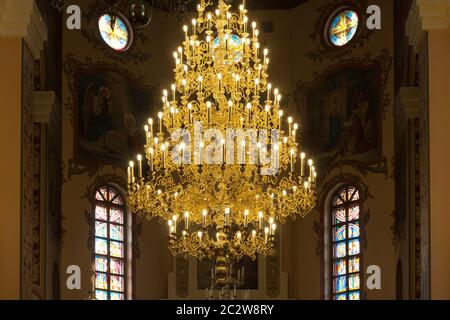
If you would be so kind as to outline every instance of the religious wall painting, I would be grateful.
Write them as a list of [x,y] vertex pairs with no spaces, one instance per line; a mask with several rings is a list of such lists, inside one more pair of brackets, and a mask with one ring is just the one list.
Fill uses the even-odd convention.
[[334,0],[316,8],[319,13],[319,17],[315,23],[313,28],[313,32],[309,36],[312,40],[314,44],[314,49],[305,54],[311,59],[320,62],[327,60],[333,61],[351,54],[353,49],[361,47],[367,42],[374,31],[368,29],[365,25],[367,18],[366,9],[368,5],[368,0]]
[[387,172],[386,161],[382,152],[382,124],[389,99],[385,92],[386,88],[387,74],[390,69],[390,60],[383,56],[378,59],[372,60],[355,58],[331,68],[322,73],[315,76],[316,80],[311,83],[298,82],[295,99],[299,114],[304,121],[304,131],[305,143],[304,148],[310,153],[315,155],[316,165],[323,178],[332,168],[344,165],[351,165],[363,172],[374,166],[373,172]]
[[145,86],[142,78],[138,78],[127,71],[118,66],[99,63],[95,64],[89,61],[82,63],[70,56],[66,58],[66,73],[69,79],[69,86],[73,95],[67,99],[66,108],[72,107],[72,119],[74,127],[74,164],[92,167],[99,164],[109,164],[117,166],[125,166],[128,159],[133,158],[140,152],[145,142],[145,138],[143,128],[153,105],[154,88],[150,86]]

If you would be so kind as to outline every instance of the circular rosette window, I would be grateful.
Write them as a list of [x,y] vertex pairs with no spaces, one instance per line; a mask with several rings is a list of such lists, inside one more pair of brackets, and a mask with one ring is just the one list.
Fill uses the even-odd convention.
[[98,21],[98,29],[101,37],[104,42],[111,48],[116,51],[126,51],[131,45],[133,36],[133,32],[130,24],[124,16],[120,14],[114,19],[111,15],[107,14],[103,14]]
[[354,37],[358,29],[359,22],[359,18],[357,13],[353,10],[347,8],[336,11],[338,13],[333,14],[330,19],[326,29],[326,34],[327,42],[336,47],[341,47],[347,45]]
[[[228,42],[223,45],[226,45],[229,50],[231,51],[233,56],[229,59],[231,63],[238,63],[242,59],[243,49],[243,44],[241,39],[236,35],[229,35],[225,41]],[[213,43],[213,47],[215,51],[220,45],[220,39],[216,38]]]

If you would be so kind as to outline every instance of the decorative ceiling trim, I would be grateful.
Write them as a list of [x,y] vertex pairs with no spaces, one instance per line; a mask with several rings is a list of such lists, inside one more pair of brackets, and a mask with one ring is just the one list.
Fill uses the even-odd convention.
[[44,42],[47,41],[47,27],[37,6],[34,0],[0,0],[0,36],[11,37],[19,37],[24,38],[32,53],[34,59],[40,59],[40,51],[43,50]]
[[417,52],[419,47],[421,46],[425,37],[426,31],[437,30],[450,31],[450,0],[414,0],[406,24],[406,34],[415,50]]

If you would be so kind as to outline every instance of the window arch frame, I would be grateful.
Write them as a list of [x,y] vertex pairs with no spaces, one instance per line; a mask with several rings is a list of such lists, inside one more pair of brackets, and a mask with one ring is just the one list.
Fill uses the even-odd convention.
[[[343,189],[354,188],[359,194],[359,200],[353,202],[349,202],[348,207],[358,204],[359,208],[359,218],[352,221],[359,222],[359,236],[351,239],[359,239],[359,254],[355,255],[348,255],[348,248],[346,244],[346,255],[340,258],[346,259],[346,291],[341,293],[347,294],[347,301],[349,292],[355,291],[359,291],[359,299],[362,300],[365,298],[364,273],[364,248],[366,243],[365,230],[364,203],[366,199],[366,194],[358,181],[352,180],[338,182],[332,186],[322,199],[322,252],[321,258],[322,262],[322,294],[324,299],[329,300],[335,300],[335,296],[340,293],[335,293],[334,286],[335,273],[334,268],[334,263],[337,259],[334,256],[334,246],[336,241],[334,241],[334,230],[337,224],[333,223],[334,216],[333,207],[333,201]],[[359,274],[359,280],[360,282],[358,290],[349,290],[348,275],[348,259],[354,257],[359,256],[359,271],[351,274]],[[343,225],[349,225],[348,219]],[[346,209],[346,218],[349,211]]]
[[[90,235],[92,242],[91,250],[92,256],[92,268],[93,272],[92,289],[93,289],[92,298],[99,300],[106,300],[104,299],[97,299],[97,290],[105,291],[107,294],[107,300],[111,300],[111,293],[118,293],[123,295],[123,300],[128,300],[133,299],[134,277],[134,258],[132,252],[133,230],[133,218],[128,209],[125,196],[122,188],[116,184],[110,183],[103,183],[105,184],[96,185],[91,193],[92,209],[90,213],[91,228]],[[122,257],[111,256],[110,245],[111,241],[122,242],[123,252]],[[111,258],[123,261],[123,270],[122,274],[111,273],[110,266]],[[121,226],[123,231],[122,241],[110,238],[110,225]],[[116,290],[111,290],[111,284],[110,277],[112,276],[123,277],[123,287],[121,292]],[[122,224],[111,221],[110,216],[110,208],[119,208],[122,212]],[[96,238],[106,240],[107,246],[107,254],[102,254],[96,252]],[[96,222],[106,223],[106,227],[107,237],[97,236],[96,231]],[[97,288],[97,273],[106,274],[106,278],[107,288]],[[107,267],[106,271],[101,271],[97,270],[96,261],[97,256],[107,260]],[[102,189],[106,189],[109,196],[110,190],[116,194],[113,198],[105,199],[102,195],[102,200],[97,199],[97,195]],[[106,207],[106,220],[98,219],[96,215],[96,210],[99,205]],[[113,202],[116,198],[120,199],[121,204],[114,204]]]

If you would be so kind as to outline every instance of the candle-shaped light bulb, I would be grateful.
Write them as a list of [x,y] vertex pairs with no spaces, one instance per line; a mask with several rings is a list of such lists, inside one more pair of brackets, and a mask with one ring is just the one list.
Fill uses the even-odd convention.
[[188,230],[189,228],[189,212],[186,211],[184,214],[185,230]]
[[174,230],[173,226],[173,222],[174,221],[170,220],[168,222],[169,229],[169,233],[170,235],[172,234]]
[[239,230],[236,234],[238,240],[241,240],[242,234]]
[[289,136],[293,135],[292,134],[292,125],[293,119],[292,117],[288,117],[289,132]]
[[192,19],[193,31],[194,35],[196,35],[196,30],[197,20],[196,19]]
[[202,227],[205,228],[206,228],[206,220],[208,212],[205,208],[202,212]]
[[301,176],[304,176],[304,172],[305,168],[304,163],[305,165],[305,159],[306,155],[303,151],[300,155],[301,161]]
[[270,97],[271,93],[272,85],[271,83],[268,83],[267,88],[267,101],[270,101]]
[[230,224],[230,208],[225,208],[225,226],[229,226]]
[[177,230],[177,221],[178,219],[177,215],[173,215],[172,219],[174,228],[174,231],[176,234]]
[[228,121],[231,122],[232,122],[232,118],[233,106],[233,102],[234,101],[230,100],[228,102]]
[[313,160],[311,159],[308,160],[308,165],[310,170],[309,171],[309,178],[313,177],[312,176],[313,162]]
[[201,243],[202,239],[203,233],[202,231],[198,231],[198,233],[197,234],[200,241]]
[[247,228],[248,224],[248,219],[249,211],[247,208],[244,212],[244,227]]
[[259,222],[259,229],[262,230],[263,226],[263,212],[260,211],[258,214]]
[[192,104],[190,103],[188,103],[188,107],[187,105],[189,112],[189,124],[193,123],[192,122]]
[[268,242],[269,228],[267,227],[264,228],[265,238],[265,243],[266,243]]
[[207,116],[208,118],[207,119],[209,124],[211,121],[211,111],[212,103],[209,101],[206,102],[207,112]]
[[272,230],[272,235],[274,235],[277,227],[278,226],[274,223],[273,223],[271,228]]
[[244,140],[242,140],[241,145],[242,150],[241,154],[242,152],[241,158],[242,156],[241,160],[241,164],[245,164],[246,156],[246,141]]
[[138,163],[138,168],[139,178],[142,178],[142,155],[139,154],[137,157]]

